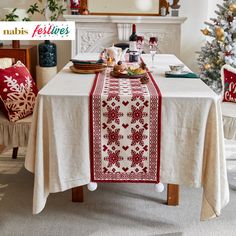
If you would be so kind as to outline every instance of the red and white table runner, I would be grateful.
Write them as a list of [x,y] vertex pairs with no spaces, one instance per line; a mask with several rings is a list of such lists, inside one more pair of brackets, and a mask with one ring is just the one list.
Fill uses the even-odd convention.
[[149,79],[149,83],[142,85],[139,79],[121,79],[110,77],[110,69],[107,69],[105,73],[101,73],[97,74],[90,94],[90,133],[91,141],[90,145],[91,149],[91,180],[95,182],[134,182],[159,183],[160,163],[161,119],[161,93],[151,74],[148,73]]

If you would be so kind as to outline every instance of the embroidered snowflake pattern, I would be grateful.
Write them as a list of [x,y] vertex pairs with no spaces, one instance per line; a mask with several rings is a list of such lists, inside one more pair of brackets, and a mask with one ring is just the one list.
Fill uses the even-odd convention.
[[7,98],[4,102],[5,106],[8,111],[11,110],[10,114],[9,112],[9,117],[12,122],[16,121],[32,113],[35,103],[36,96],[34,92],[33,93],[33,88],[32,81],[29,76],[25,78],[25,84],[22,83],[18,84],[17,80],[13,79],[12,76],[4,76],[5,80],[4,81],[7,85],[8,89],[12,92],[7,93]]
[[138,93],[138,92],[134,94],[131,100],[132,101],[136,101],[138,99],[144,102],[145,98],[143,95],[143,93]]
[[146,159],[148,158],[143,156],[144,152],[145,151],[134,152],[136,151],[132,150],[131,153],[132,156],[128,157],[127,159],[132,162],[131,167],[134,167],[138,165],[139,166],[142,168],[144,167],[143,162],[143,161],[148,160]]
[[109,76],[112,69],[107,68],[106,74],[102,73],[94,83],[92,94],[92,110],[91,114],[92,122],[91,130],[93,153],[92,157],[93,163],[92,179],[95,181],[114,182],[159,182],[159,164],[158,160],[159,156],[159,139],[160,135],[159,126],[159,92],[151,77],[149,83],[146,85],[141,84],[139,79],[133,79],[125,78],[119,79]]
[[112,123],[113,121],[117,124],[120,124],[120,119],[118,118],[123,116],[123,113],[118,110],[120,110],[120,106],[116,106],[113,110],[108,104],[107,108],[107,112],[103,113],[104,116],[108,118],[107,121],[108,124]]
[[113,152],[110,150],[108,150],[108,156],[104,157],[104,160],[107,161],[108,161],[108,166],[107,166],[108,168],[113,166],[114,165],[119,168],[120,166],[120,161],[124,160],[123,159],[123,157],[119,156],[120,152],[119,150],[118,150],[114,152]]
[[120,133],[120,129],[115,129],[114,131],[109,128],[107,128],[107,131],[108,133],[104,135],[104,138],[109,140],[108,141],[107,145],[110,145],[114,143],[115,144],[119,146],[120,146],[120,141],[118,141],[124,137],[118,133]]
[[144,124],[144,120],[143,117],[147,117],[148,114],[145,112],[143,112],[144,108],[144,106],[140,106],[142,107],[136,108],[133,104],[131,107],[132,112],[130,112],[126,115],[128,115],[128,117],[132,117],[131,123],[133,124],[134,123],[138,121],[142,124]]
[[140,82],[136,83],[132,82],[134,83],[131,83],[132,87],[131,86],[132,92],[132,96],[131,101],[136,101],[138,99],[142,101],[144,101],[145,100],[144,93],[142,86],[140,86]]
[[131,129],[131,133],[132,134],[128,135],[128,139],[131,139],[132,140],[131,145],[133,146],[137,144],[140,144],[138,145],[144,146],[144,140],[147,139],[147,135],[145,135],[143,134],[144,130],[143,128],[137,131],[133,128]]
[[120,97],[118,93],[119,92],[114,92],[110,93],[110,91],[107,98],[107,101],[112,101],[110,100],[114,99],[119,102],[120,101]]

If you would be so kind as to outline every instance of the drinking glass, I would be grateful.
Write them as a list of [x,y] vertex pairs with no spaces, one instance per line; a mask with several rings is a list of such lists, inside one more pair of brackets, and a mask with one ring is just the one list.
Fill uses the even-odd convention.
[[152,64],[151,68],[153,69],[155,68],[154,65],[154,61],[156,53],[157,53],[158,39],[157,37],[150,37],[149,44],[150,52],[152,59]]
[[144,45],[144,37],[142,36],[137,36],[136,45],[137,45],[137,49],[140,55],[142,54]]

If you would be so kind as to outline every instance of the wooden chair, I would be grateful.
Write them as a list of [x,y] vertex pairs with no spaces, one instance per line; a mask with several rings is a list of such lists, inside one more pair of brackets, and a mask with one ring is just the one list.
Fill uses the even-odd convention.
[[[0,146],[12,147],[13,148],[12,157],[13,159],[17,159],[18,147],[23,147],[27,146],[28,142],[29,133],[32,117],[32,115],[20,120],[16,122],[10,122],[3,113],[4,112],[0,111]],[[0,58],[0,68],[5,68],[10,66],[14,63],[15,59],[5,58]]]
[[[221,104],[223,117],[224,129],[224,135],[226,139],[231,140],[236,140],[236,103],[232,102],[225,102],[223,100]],[[234,74],[235,74],[235,85],[236,83],[236,69],[228,65],[224,65],[222,68],[221,73],[223,88],[224,90],[224,72],[225,70],[229,71]]]
[[23,147],[27,146],[32,117],[32,115],[29,116],[25,118],[15,122],[10,122],[0,110],[0,145],[13,148],[12,157],[13,159],[17,159],[18,147]]
[[[226,157],[227,161],[227,166],[229,183],[231,188],[236,189],[236,103],[230,102],[224,102],[222,101],[221,105],[222,109],[223,119],[224,130],[225,144]],[[236,69],[228,65],[226,65],[222,67],[222,71],[221,75],[222,77],[222,81],[224,81],[224,70],[226,69],[234,73],[235,75],[235,80],[236,78]]]

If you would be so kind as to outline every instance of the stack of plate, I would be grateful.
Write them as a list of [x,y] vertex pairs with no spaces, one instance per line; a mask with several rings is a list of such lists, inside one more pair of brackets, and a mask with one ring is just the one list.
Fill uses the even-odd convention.
[[71,71],[76,72],[74,73],[86,74],[90,74],[100,72],[106,69],[106,66],[102,63],[104,62],[89,60],[86,61],[82,60],[70,60],[73,62],[73,66],[70,67]]

